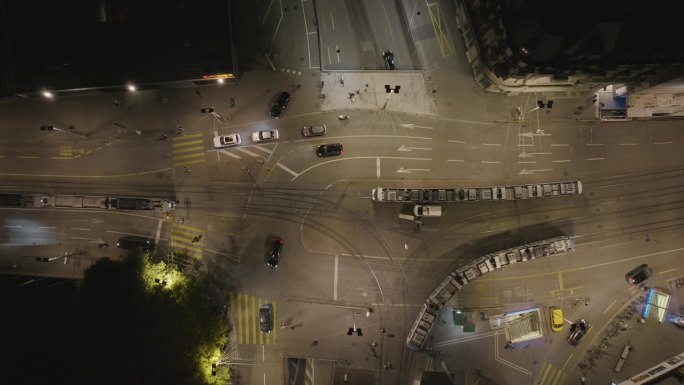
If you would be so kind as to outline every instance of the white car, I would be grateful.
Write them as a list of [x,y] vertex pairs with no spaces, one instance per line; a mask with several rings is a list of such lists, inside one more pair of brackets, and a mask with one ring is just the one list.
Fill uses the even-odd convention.
[[269,141],[278,140],[279,136],[279,134],[278,130],[262,130],[264,131],[260,131],[252,133],[252,141],[255,142],[262,142]]
[[437,205],[415,205],[414,208],[414,215],[417,217],[423,217],[421,216],[430,217],[438,217],[442,216],[442,210],[441,206]]
[[237,146],[241,144],[241,138],[239,134],[231,134],[227,135],[221,135],[214,137],[214,148],[223,148],[228,147]]

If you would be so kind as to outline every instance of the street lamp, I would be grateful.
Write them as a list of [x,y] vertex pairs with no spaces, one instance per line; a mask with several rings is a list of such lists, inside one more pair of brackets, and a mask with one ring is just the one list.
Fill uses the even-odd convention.
[[43,90],[42,93],[43,96],[48,99],[53,99],[54,95],[53,93],[47,90]]
[[126,85],[128,86],[127,87],[128,91],[133,92],[137,91],[137,87],[134,84],[130,83]]

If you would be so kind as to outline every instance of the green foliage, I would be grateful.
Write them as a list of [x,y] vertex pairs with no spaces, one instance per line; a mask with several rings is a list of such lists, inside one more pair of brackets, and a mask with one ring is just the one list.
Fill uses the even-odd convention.
[[132,252],[120,261],[102,259],[87,269],[78,293],[74,328],[79,330],[71,358],[77,367],[71,383],[126,384],[185,384],[189,385],[213,383],[216,378],[211,376],[211,360],[216,360],[220,354],[217,347],[226,342],[226,322],[210,312],[207,302],[208,284],[204,277],[189,279],[163,263],[152,263],[141,252]]

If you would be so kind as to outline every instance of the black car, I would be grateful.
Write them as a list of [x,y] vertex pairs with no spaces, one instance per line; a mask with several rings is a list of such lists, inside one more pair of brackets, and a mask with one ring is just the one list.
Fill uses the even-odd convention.
[[337,156],[342,154],[343,150],[343,146],[339,143],[335,143],[331,144],[327,144],[319,145],[316,150],[316,155],[319,157],[324,157]]
[[264,333],[270,333],[273,328],[273,319],[272,304],[265,304],[260,307],[259,313],[260,319],[260,331]]
[[273,118],[279,118],[291,99],[291,95],[287,92],[282,92],[271,108],[269,115]]
[[382,54],[385,64],[385,69],[390,70],[395,70],[394,57],[394,56],[392,51],[386,51]]
[[627,283],[632,285],[636,285],[641,283],[647,279],[652,275],[652,270],[647,264],[643,264],[628,272],[625,276]]
[[271,251],[269,255],[267,255],[266,261],[267,265],[274,268],[278,267],[280,259],[280,255],[284,243],[283,239],[274,236],[272,243],[272,247]]
[[150,238],[135,236],[126,236],[119,239],[117,243],[117,247],[128,250],[139,248],[147,252],[153,252],[155,245],[154,240]]
[[578,345],[579,343],[587,333],[591,325],[584,319],[580,319],[576,322],[570,325],[570,334],[567,339],[568,342],[573,345]]

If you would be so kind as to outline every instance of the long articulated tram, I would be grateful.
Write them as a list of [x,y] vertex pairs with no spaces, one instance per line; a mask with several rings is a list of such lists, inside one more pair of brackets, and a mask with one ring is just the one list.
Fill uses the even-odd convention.
[[582,194],[582,183],[578,181],[560,182],[505,186],[479,187],[464,188],[459,187],[451,188],[397,188],[379,187],[372,190],[371,197],[373,201],[380,202],[438,203],[511,200],[520,200],[575,195]]

